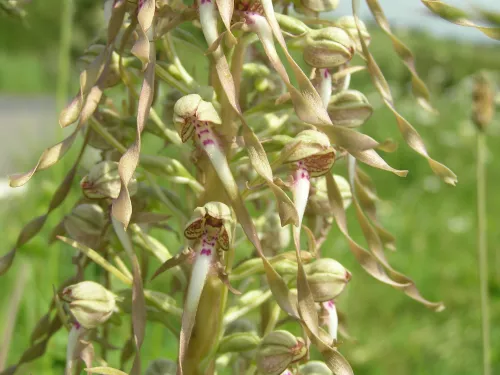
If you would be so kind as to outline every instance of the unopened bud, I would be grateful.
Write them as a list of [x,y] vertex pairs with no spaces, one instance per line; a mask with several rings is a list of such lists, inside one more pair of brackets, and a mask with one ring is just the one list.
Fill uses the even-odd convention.
[[74,208],[70,214],[65,217],[64,222],[64,227],[68,235],[73,239],[90,247],[93,247],[100,242],[105,221],[104,211],[98,204],[80,204]]
[[257,334],[253,332],[240,332],[238,333],[234,333],[227,336],[223,337],[219,344],[218,353],[222,354],[230,352],[238,353],[250,351],[255,349],[259,344],[261,340]]
[[258,369],[262,374],[269,375],[279,375],[292,363],[296,362],[303,358],[307,353],[307,348],[304,342],[301,338],[296,337],[287,331],[280,330],[278,331],[274,331],[265,336],[260,345],[257,351],[257,355],[256,360]]
[[309,362],[299,367],[299,371],[301,375],[332,375],[331,371],[325,363],[318,361],[309,361]]
[[[332,211],[330,206],[326,182],[325,179],[312,180],[312,192],[309,198],[307,208],[312,214],[327,217],[332,217]],[[347,209],[350,205],[352,201],[352,194],[350,186],[347,180],[343,177],[339,175],[334,175],[334,179],[338,187],[341,194],[344,209]]]
[[115,295],[99,284],[91,281],[84,281],[77,284],[72,285],[65,288],[62,293],[62,298],[69,303],[69,309],[79,324],[88,329],[94,328],[108,320],[116,308]]
[[229,324],[226,329],[226,334],[238,333],[245,332],[255,332],[257,331],[257,327],[253,321],[248,319],[237,319]]
[[[118,170],[118,163],[113,161],[103,161],[94,165],[90,170],[88,175],[83,178],[80,184],[84,195],[88,198],[94,199],[109,198],[116,199],[120,193],[121,185],[120,176]],[[131,196],[137,192],[137,182],[135,178],[132,178],[128,186],[128,189]]]
[[276,13],[276,18],[279,24],[282,31],[296,37],[303,35],[311,30],[309,27],[301,21],[294,17],[292,17],[278,13]]
[[[348,15],[341,17],[335,21],[335,25],[345,30],[356,44],[356,48],[358,51],[362,50],[359,36],[354,17]],[[367,46],[370,45],[371,37],[366,26],[364,22],[358,19],[358,24],[360,29],[361,35]]]
[[291,240],[291,235],[290,230],[288,226],[282,227],[281,224],[279,215],[277,213],[273,213],[270,215],[266,216],[266,220],[261,224],[259,229],[262,233],[261,239],[263,248],[270,253],[267,255],[274,255],[282,250],[287,248]]
[[327,27],[316,30],[311,30],[306,36],[303,54],[305,62],[309,65],[316,68],[332,68],[346,63],[351,60],[354,54],[355,50],[354,42],[346,31],[337,27]]
[[334,10],[338,7],[339,0],[301,0],[301,4],[306,8],[314,12],[325,12]]
[[263,64],[259,63],[252,62],[250,63],[245,63],[243,66],[243,74],[248,77],[266,77],[270,75],[270,71],[268,67]]
[[170,360],[166,359],[157,359],[152,361],[146,370],[145,375],[175,375],[177,371],[177,367],[176,363]]
[[328,258],[323,258],[304,266],[308,281],[313,297],[316,302],[323,302],[331,300],[338,296],[344,289],[351,278],[351,273],[344,268],[340,263],[335,260]]
[[335,149],[331,146],[329,138],[323,133],[315,130],[306,130],[301,132],[288,144],[284,148],[282,152],[286,154],[290,153],[284,163],[292,163],[300,161],[303,161],[307,170],[312,177],[320,176],[329,171],[335,160]]
[[356,127],[364,124],[373,113],[373,108],[369,103],[365,95],[358,91],[354,90],[346,90],[332,96],[328,105],[327,111],[334,125],[349,127]]
[[212,103],[202,100],[201,96],[197,94],[191,94],[184,96],[177,101],[174,107],[174,114],[173,119],[183,142],[185,142],[191,138],[195,130],[195,120],[202,122],[208,122],[212,124],[221,124],[221,120]]

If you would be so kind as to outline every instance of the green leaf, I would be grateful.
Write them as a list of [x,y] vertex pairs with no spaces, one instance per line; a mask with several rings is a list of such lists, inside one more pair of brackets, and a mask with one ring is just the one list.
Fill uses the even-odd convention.
[[96,263],[109,272],[121,281],[127,285],[132,285],[132,281],[120,271],[94,250],[78,242],[68,238],[61,236],[57,236],[57,240],[58,239],[63,242],[68,244],[83,253]]

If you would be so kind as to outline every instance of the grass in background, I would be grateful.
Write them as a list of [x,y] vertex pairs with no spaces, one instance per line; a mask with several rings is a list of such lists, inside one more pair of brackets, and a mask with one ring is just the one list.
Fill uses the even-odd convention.
[[0,93],[19,94],[41,94],[54,92],[55,88],[55,81],[53,76],[47,74],[48,67],[44,64],[44,60],[41,55],[40,58],[35,58],[32,52],[18,52],[14,53],[5,51],[0,51]]

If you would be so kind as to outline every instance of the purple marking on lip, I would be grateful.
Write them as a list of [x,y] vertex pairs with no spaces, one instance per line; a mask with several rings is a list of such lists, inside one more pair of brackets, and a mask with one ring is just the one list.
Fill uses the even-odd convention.
[[216,143],[212,140],[211,139],[203,141],[203,145],[206,146],[210,144],[214,144]]
[[328,78],[329,74],[328,69],[325,69],[324,72],[324,77],[327,78]]
[[205,130],[201,130],[199,134],[202,134],[209,133],[209,130],[207,129],[203,129]]
[[203,248],[200,253],[200,255],[205,255],[210,256],[211,254],[211,250],[209,249]]

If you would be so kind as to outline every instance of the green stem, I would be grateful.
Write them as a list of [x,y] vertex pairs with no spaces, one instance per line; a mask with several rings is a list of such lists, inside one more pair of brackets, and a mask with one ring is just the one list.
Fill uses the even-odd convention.
[[[59,111],[64,107],[68,98],[68,94],[70,73],[70,55],[72,32],[72,23],[74,7],[73,0],[67,0],[62,2],[61,17],[61,24],[59,45],[58,72],[56,98],[56,110]],[[60,251],[51,251],[49,257],[48,262],[51,285],[58,285],[60,269],[59,268],[59,261]],[[62,135],[62,129],[59,129],[57,133],[59,139]],[[57,178],[62,179],[64,175],[58,175]]]
[[0,347],[0,370],[4,369],[11,346],[14,330],[16,326],[16,322],[19,316],[19,311],[22,301],[25,287],[28,280],[30,266],[23,265],[18,273],[14,284],[13,285],[13,289],[8,302],[6,305],[7,309],[4,319],[4,328],[1,336],[2,347]]
[[268,334],[273,331],[276,326],[277,322],[278,322],[281,311],[281,309],[278,304],[274,303],[272,303],[271,315],[267,324],[264,331],[263,336],[264,337]]
[[170,33],[167,33],[163,39],[163,45],[168,58],[174,65],[178,70],[181,77],[186,84],[191,86],[194,81],[193,77],[187,72],[179,58],[176,52],[174,44]]
[[61,25],[59,46],[58,69],[57,91],[56,96],[56,105],[59,112],[64,106],[68,98],[68,93],[70,65],[70,55],[72,32],[72,21],[74,9],[74,5],[73,0],[67,0],[62,2],[61,17]]
[[169,73],[167,69],[166,69],[159,63],[157,63],[155,69],[155,73],[158,78],[171,86],[186,95],[192,92],[191,88],[184,84],[185,83],[180,82]]
[[484,132],[478,130],[477,139],[477,208],[478,222],[477,231],[479,268],[481,306],[482,328],[483,350],[483,375],[491,375],[490,350],[490,328],[489,307],[488,284],[488,265],[487,242],[487,227],[486,204],[486,138]]

